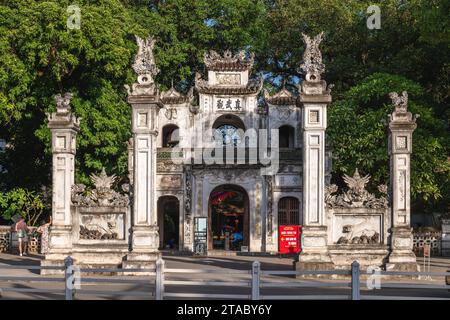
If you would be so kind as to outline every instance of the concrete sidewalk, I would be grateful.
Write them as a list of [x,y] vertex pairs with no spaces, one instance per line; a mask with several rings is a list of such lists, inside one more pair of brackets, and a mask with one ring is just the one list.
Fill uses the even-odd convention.
[[[248,285],[252,279],[250,273],[252,262],[258,260],[261,264],[261,270],[292,270],[292,259],[274,257],[236,256],[210,256],[206,257],[176,256],[171,255],[163,257],[167,269],[175,269],[216,270],[223,272],[219,274],[205,273],[169,273],[165,275],[166,280],[198,281],[235,282],[245,284],[245,287],[215,286],[192,286],[172,284],[166,286],[166,292],[204,294],[207,298],[208,294],[239,294],[250,295],[251,291]],[[2,299],[64,299],[64,281],[63,276],[40,276],[38,270],[14,269],[1,269],[1,265],[39,265],[43,256],[35,255],[23,257],[9,254],[0,254],[0,276],[18,276],[34,277],[37,281],[8,281],[0,280],[0,288],[51,289],[49,293],[3,292]],[[76,299],[153,299],[151,292],[154,291],[154,276],[136,276],[132,277],[99,275],[94,277],[83,275],[81,281],[82,290],[77,291]],[[300,282],[318,283],[331,282],[339,287],[327,288],[320,287],[289,288],[283,285],[273,288],[261,288],[261,294],[270,295],[291,295],[306,294],[323,296],[324,298],[328,295],[350,295],[350,290],[347,286],[350,280],[302,279],[295,279],[289,276],[264,276],[263,279],[267,284]],[[377,295],[393,295],[418,297],[425,296],[433,298],[450,298],[450,291],[443,289],[387,289],[369,291],[362,286],[360,294]],[[439,272],[450,270],[450,258],[431,258],[431,272]],[[431,279],[413,280],[401,280],[389,281],[389,283],[408,283],[441,285],[445,284],[443,277],[434,277]],[[92,283],[87,281],[94,278],[99,278],[105,281],[116,280],[127,280],[127,283]],[[56,278],[61,280],[51,282],[38,282],[37,279],[47,279]],[[103,291],[106,293],[101,295],[88,293],[89,290]],[[134,291],[140,292],[141,296],[132,296]],[[123,293],[121,297],[112,293]],[[361,285],[365,284],[365,280],[361,280]],[[419,257],[418,262],[422,262]],[[362,275],[365,270],[361,270]]]

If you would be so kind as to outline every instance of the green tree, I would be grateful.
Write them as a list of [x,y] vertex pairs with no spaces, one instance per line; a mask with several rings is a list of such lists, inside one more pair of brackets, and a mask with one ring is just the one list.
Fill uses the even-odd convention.
[[368,0],[189,0],[77,0],[81,12],[81,28],[69,30],[67,26],[69,0],[4,0],[0,6],[0,137],[8,140],[9,146],[0,156],[0,163],[5,171],[0,174],[0,188],[11,190],[17,188],[38,191],[42,185],[50,186],[50,136],[45,113],[55,111],[54,94],[70,91],[74,93],[73,108],[76,115],[82,117],[81,130],[77,140],[76,181],[89,183],[88,174],[99,171],[103,167],[125,178],[127,170],[126,142],[130,136],[130,110],[123,85],[133,83],[136,78],[131,68],[136,48],[134,35],[144,36],[153,35],[156,39],[155,58],[161,71],[156,80],[164,91],[173,81],[178,89],[185,91],[193,84],[195,72],[202,72],[203,55],[207,50],[242,49],[256,52],[255,70],[264,72],[268,86],[277,87],[285,80],[289,89],[296,90],[301,74],[298,69],[304,49],[300,33],[316,34],[325,30],[325,40],[321,46],[326,67],[323,79],[335,84],[329,136],[334,140],[336,175],[350,171],[357,165],[367,172],[372,172],[377,183],[386,179],[386,147],[373,147],[378,143],[387,143],[381,121],[390,111],[387,95],[389,91],[409,90],[411,95],[411,109],[421,115],[415,137],[413,165],[413,191],[417,203],[426,203],[427,209],[442,208],[449,197],[448,171],[442,160],[449,155],[450,138],[448,132],[450,114],[449,105],[449,3],[445,0],[417,0],[405,1],[389,0],[377,3],[381,9],[381,30],[370,30],[366,27],[367,7],[375,3]]
[[418,84],[401,76],[380,73],[375,73],[347,91],[343,98],[333,103],[330,109],[328,133],[333,147],[333,171],[335,180],[340,184],[342,174],[352,174],[357,166],[362,172],[372,174],[372,185],[385,184],[389,182],[389,157],[387,151],[387,115],[393,111],[393,107],[388,95],[391,91],[399,92],[406,90],[409,94],[409,110],[414,114],[419,114],[418,126],[413,135],[413,147],[411,176],[412,198],[416,207],[423,208],[426,201],[428,210],[437,209],[444,210],[450,196],[447,186],[450,182],[450,166],[447,159],[448,149],[448,133],[445,121],[437,119],[431,107],[423,99],[426,91]]
[[41,196],[32,191],[20,188],[16,188],[6,193],[0,193],[0,216],[3,220],[10,221],[14,216],[18,215],[24,218],[28,226],[37,226],[40,222],[40,220],[46,212],[46,207]]
[[9,188],[20,186],[35,189],[41,184],[50,185],[50,135],[46,125],[46,113],[55,110],[54,94],[66,91],[74,92],[73,111],[82,118],[81,131],[77,139],[76,180],[89,184],[88,174],[104,167],[110,172],[125,176],[127,167],[126,142],[130,136],[130,110],[123,85],[136,81],[131,67],[134,55],[137,50],[134,34],[145,36],[152,34],[157,40],[155,54],[158,65],[162,70],[157,79],[163,89],[168,87],[172,80],[182,80],[182,89],[187,89],[199,69],[206,50],[224,46],[233,49],[242,49],[248,45],[261,43],[257,40],[263,33],[259,28],[264,11],[263,2],[246,0],[198,1],[125,1],[113,0],[91,1],[77,1],[81,11],[81,29],[68,30],[67,25],[69,1],[11,0],[0,6],[0,124],[0,136],[11,144],[0,160],[6,172],[0,178]]
[[83,118],[81,132],[78,138],[77,179],[86,183],[90,172],[100,170],[103,165],[109,170],[122,174],[126,171],[125,143],[130,135],[129,128],[129,107],[126,102],[123,86],[132,75],[130,67],[136,48],[133,34],[145,32],[133,20],[129,11],[118,0],[94,1],[78,1],[81,11],[81,29],[67,29],[69,1],[39,1],[15,0],[0,7],[0,117],[1,126],[0,133],[12,146],[3,155],[6,172],[2,177],[9,187],[22,186],[37,189],[41,183],[47,186],[50,182],[49,131],[46,127],[45,113],[55,111],[54,94],[66,91],[74,92],[73,109],[76,115]]
[[187,91],[188,87],[193,84],[195,72],[203,72],[203,58],[205,52],[211,50],[222,51],[228,49],[235,51],[245,49],[260,54],[265,50],[266,26],[265,22],[266,16],[266,8],[263,0],[174,0],[170,1],[132,1],[129,5],[134,19],[146,30],[151,30],[151,34],[157,39],[155,54],[161,72],[157,77],[157,82],[167,89],[171,84],[172,80],[176,83],[181,82],[181,89]]

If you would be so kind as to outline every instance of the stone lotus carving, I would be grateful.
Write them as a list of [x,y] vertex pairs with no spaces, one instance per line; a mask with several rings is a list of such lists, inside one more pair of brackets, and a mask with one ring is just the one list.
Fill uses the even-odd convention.
[[325,66],[322,61],[322,55],[319,46],[323,38],[323,32],[322,32],[313,38],[309,37],[308,35],[302,34],[304,43],[305,43],[306,47],[305,51],[303,55],[303,62],[300,67],[306,74],[306,80],[316,82],[320,80],[320,76],[325,70]]
[[139,36],[135,36],[139,48],[137,54],[136,54],[134,63],[132,67],[135,72],[140,76],[144,75],[149,76],[148,81],[153,83],[153,77],[157,75],[160,71],[156,65],[154,58],[153,51],[155,40],[150,36],[145,39],[140,38]]
[[61,94],[59,94],[55,95],[55,99],[57,106],[57,108],[58,112],[62,113],[66,113],[70,112],[71,109],[70,104],[72,97],[73,99],[73,94],[69,92],[67,93],[65,93],[63,97]]
[[[128,206],[130,200],[128,195],[119,193],[112,189],[112,185],[117,181],[116,175],[108,176],[103,167],[101,174],[98,176],[93,173],[90,177],[94,184],[95,188],[91,190],[87,190],[85,185],[81,184],[76,184],[72,186],[72,203],[77,206],[111,206],[124,207]],[[125,184],[121,188],[125,192],[129,192],[129,185]]]
[[138,83],[134,83],[132,86],[132,90],[128,85],[125,85],[129,96],[136,95],[153,95],[157,94],[156,86],[154,82],[154,78],[160,71],[156,65],[155,60],[153,55],[153,51],[155,40],[150,36],[145,39],[136,36],[136,40],[139,48],[137,55],[136,53],[134,64],[131,66],[138,76]]
[[378,198],[373,194],[369,193],[365,188],[366,184],[370,181],[370,174],[363,177],[360,176],[358,169],[356,169],[353,176],[344,175],[343,179],[347,183],[348,190],[342,194],[336,195],[338,188],[335,184],[326,186],[325,191],[325,201],[328,208],[352,208],[356,207],[375,208],[388,208],[387,189],[387,185],[380,185],[377,190],[383,195]]
[[406,91],[402,91],[402,96],[395,92],[390,93],[389,95],[395,107],[395,111],[398,112],[405,112],[407,111],[408,99],[408,95]]
[[56,102],[57,107],[57,111],[53,113],[48,113],[46,114],[48,118],[49,122],[60,123],[65,122],[72,123],[78,131],[80,124],[81,118],[75,116],[71,111],[70,103],[72,98],[73,98],[73,94],[68,92],[63,95],[59,94],[55,95],[54,98]]
[[401,95],[395,92],[390,93],[389,95],[395,108],[394,112],[390,115],[389,119],[390,125],[394,125],[399,124],[401,125],[406,124],[411,124],[415,129],[416,123],[415,125],[416,121],[419,116],[417,115],[412,116],[412,113],[407,111],[408,103],[408,93],[404,90]]

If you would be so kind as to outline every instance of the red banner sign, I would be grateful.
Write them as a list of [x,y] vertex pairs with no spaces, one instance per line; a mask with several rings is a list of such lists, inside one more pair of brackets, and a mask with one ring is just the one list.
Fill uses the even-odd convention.
[[300,244],[300,237],[301,229],[299,225],[280,225],[279,228],[279,253],[284,254],[292,253],[296,254],[301,251]]

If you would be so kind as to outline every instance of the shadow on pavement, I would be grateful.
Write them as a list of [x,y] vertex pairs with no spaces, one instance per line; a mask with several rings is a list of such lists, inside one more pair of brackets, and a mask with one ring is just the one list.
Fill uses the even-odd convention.
[[253,260],[249,260],[235,259],[227,257],[211,257],[191,258],[188,260],[184,258],[171,256],[163,257],[166,261],[170,261],[184,263],[202,265],[202,266],[217,267],[233,270],[251,270],[252,265],[253,261],[261,261],[261,270],[293,270],[293,265],[289,265],[280,263],[280,264],[258,260],[258,256]]
[[[0,264],[11,266],[39,266],[40,262],[43,258],[42,256],[38,255],[32,255],[22,256],[22,257],[18,255],[8,254],[2,253],[4,254],[0,254]],[[29,270],[30,273],[36,274],[40,274],[40,270]]]

